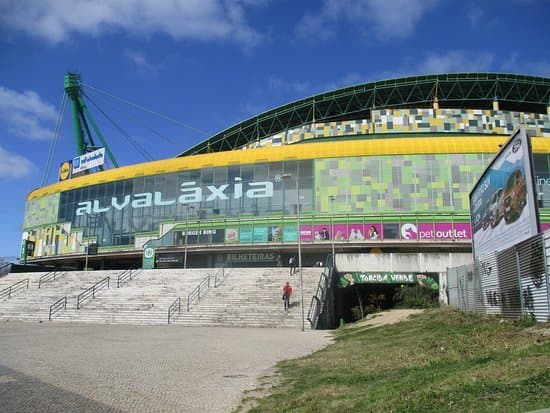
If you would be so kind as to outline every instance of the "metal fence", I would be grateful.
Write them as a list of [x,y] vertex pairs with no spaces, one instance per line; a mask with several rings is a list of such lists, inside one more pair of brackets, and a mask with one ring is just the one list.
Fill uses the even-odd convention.
[[454,268],[449,268],[447,272],[447,290],[449,305],[455,306],[465,311],[473,311],[488,314],[498,314],[503,316],[516,318],[524,314],[531,314],[540,322],[550,321],[550,295],[549,291],[550,269],[550,231],[546,231],[505,250],[483,256],[474,263]]

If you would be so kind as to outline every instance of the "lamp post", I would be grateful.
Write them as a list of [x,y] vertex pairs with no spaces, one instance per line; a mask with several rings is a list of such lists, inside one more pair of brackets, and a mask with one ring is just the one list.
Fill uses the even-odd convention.
[[[296,189],[297,205],[297,231],[298,253],[298,262],[299,278],[301,299],[301,331],[305,331],[304,297],[303,285],[302,262],[301,245],[300,222],[300,195],[299,188],[298,173],[295,178]],[[284,179],[288,179],[293,176],[290,174],[283,174],[282,177]]]
[[85,264],[84,271],[88,272],[88,250],[89,246],[87,244],[85,247],[86,256],[85,257]]
[[185,236],[184,255],[184,269],[188,268],[187,267],[187,255],[188,237],[188,221],[189,217],[190,209],[194,209],[194,205],[186,204],[187,208],[186,219]]
[[334,206],[335,196],[333,195],[329,195],[329,200],[331,204],[331,230],[332,250],[332,266],[334,267],[336,266],[335,259],[335,251],[334,220]]

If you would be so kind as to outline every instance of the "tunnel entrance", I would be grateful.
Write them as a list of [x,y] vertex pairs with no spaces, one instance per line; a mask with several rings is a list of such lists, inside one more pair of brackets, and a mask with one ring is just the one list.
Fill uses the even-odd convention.
[[390,309],[394,307],[394,298],[400,286],[392,285],[375,284],[369,285],[362,285],[358,284],[349,286],[345,288],[339,288],[336,292],[336,320],[342,319],[347,323],[355,321],[369,314],[380,311]]
[[[423,300],[437,302],[439,293],[439,273],[425,273],[421,274],[411,273],[396,273],[372,272],[370,273],[352,273],[338,274],[338,281],[335,293],[335,318],[337,322],[343,321],[347,323],[356,321],[364,317],[368,314],[391,309],[397,306],[401,308],[406,307],[413,307],[421,304]],[[418,300],[407,300],[403,298],[407,294],[420,297]]]

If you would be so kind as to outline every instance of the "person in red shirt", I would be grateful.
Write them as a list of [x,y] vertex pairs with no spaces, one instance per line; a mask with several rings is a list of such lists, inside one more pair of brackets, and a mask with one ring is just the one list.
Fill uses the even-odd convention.
[[288,281],[283,287],[282,292],[283,293],[282,298],[284,302],[284,308],[285,312],[287,312],[289,308],[290,304],[290,297],[292,294],[292,286],[291,286]]

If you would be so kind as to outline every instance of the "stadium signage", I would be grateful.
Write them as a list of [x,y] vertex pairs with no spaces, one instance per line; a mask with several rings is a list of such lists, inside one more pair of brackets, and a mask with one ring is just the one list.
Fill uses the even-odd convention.
[[199,203],[203,201],[227,200],[231,197],[236,200],[245,197],[250,199],[261,198],[269,198],[273,197],[273,183],[269,181],[257,182],[251,182],[247,184],[247,188],[243,188],[242,179],[236,176],[233,186],[233,190],[231,194],[226,193],[227,189],[232,185],[224,184],[219,186],[209,185],[204,188],[196,185],[196,181],[187,182],[181,183],[181,195],[174,199],[163,199],[163,194],[159,191],[125,195],[123,198],[115,197],[111,198],[110,204],[101,205],[100,200],[96,199],[92,201],[79,202],[77,205],[76,214],[78,216],[89,214],[98,214],[106,212],[113,208],[120,211],[127,207],[136,208],[146,208],[154,206],[164,206],[173,205],[177,203],[182,204]]
[[87,153],[73,159],[72,166],[72,173],[74,174],[96,167],[100,166],[104,164],[105,152],[105,148],[101,148],[91,152]]

